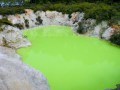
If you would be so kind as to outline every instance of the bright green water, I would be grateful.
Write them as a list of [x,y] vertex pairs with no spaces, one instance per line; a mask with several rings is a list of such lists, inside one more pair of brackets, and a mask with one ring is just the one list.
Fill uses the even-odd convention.
[[120,83],[120,48],[119,48],[99,39],[82,36],[79,36],[75,35],[69,27],[61,26],[46,26],[48,27],[33,28],[35,29],[23,31],[25,32],[24,33],[32,43],[32,46],[25,48],[19,49],[18,52],[22,57],[25,63],[26,63],[39,70],[47,77],[51,90],[103,90],[106,88],[115,88],[116,84]]

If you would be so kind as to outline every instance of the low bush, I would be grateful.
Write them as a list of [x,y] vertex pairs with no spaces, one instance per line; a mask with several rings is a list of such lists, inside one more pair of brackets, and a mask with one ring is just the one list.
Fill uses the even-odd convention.
[[28,29],[29,27],[29,20],[27,19],[25,19],[25,25]]
[[17,14],[15,13],[20,14],[25,12],[24,9],[26,8],[22,7],[16,7],[18,6],[14,7],[0,7],[0,15],[4,15]]
[[37,23],[35,24],[38,25],[42,24],[43,21],[39,15],[36,19]]
[[30,4],[26,3],[25,5],[20,7],[21,6],[17,7],[19,6],[9,7],[3,7],[5,8],[0,7],[0,14],[2,15],[17,14],[15,13],[19,14],[24,13],[24,9],[32,9],[36,12],[38,10],[42,10],[44,11],[49,10],[53,10],[58,11],[64,13],[70,14],[74,12],[85,12],[85,19],[91,18],[96,19],[97,19],[97,21],[107,20],[111,20],[111,18],[113,22],[114,21],[120,19],[120,3],[114,3],[111,5],[103,3],[94,3],[86,2],[82,2],[80,3],[66,4],[60,3],[56,3],[52,4],[54,3],[50,4],[52,3],[42,4]]
[[77,33],[81,34],[85,34],[87,32],[84,28],[82,24],[82,22],[79,22],[78,24],[79,26],[77,30]]
[[111,36],[110,41],[115,44],[120,45],[120,31],[115,31],[117,32],[113,32],[115,33]]
[[4,19],[0,19],[0,26],[4,24],[8,25],[12,25],[12,23],[10,21],[9,22],[7,18],[2,18]]
[[20,29],[24,29],[23,24],[22,26],[19,22],[19,24],[15,24],[14,26]]

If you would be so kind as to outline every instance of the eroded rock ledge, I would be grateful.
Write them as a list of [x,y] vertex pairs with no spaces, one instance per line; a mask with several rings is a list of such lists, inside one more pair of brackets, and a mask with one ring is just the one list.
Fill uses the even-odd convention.
[[21,61],[20,56],[16,54],[15,50],[10,48],[4,47],[0,47],[0,90],[50,90],[46,79],[41,72],[39,72],[33,69],[26,65]]
[[[40,11],[34,12],[33,10],[29,9],[25,9],[25,12],[27,12],[22,14],[10,15],[4,16],[0,15],[0,22],[2,23],[1,27],[1,31],[2,29],[4,33],[7,33],[3,30],[11,30],[19,32],[19,30],[24,29],[31,28],[39,26],[48,25],[64,25],[72,27],[72,29],[76,32],[80,34],[84,34],[84,35],[96,37],[101,38],[106,40],[110,40],[111,36],[116,32],[120,32],[120,21],[115,25],[114,25],[107,21],[103,21],[99,23],[97,23],[95,19],[84,19],[84,13],[76,12],[72,13],[71,15],[67,14],[64,14],[60,12],[54,11]],[[24,41],[21,36],[23,35],[21,34],[18,36],[14,33],[15,36],[18,37],[20,37],[22,41],[16,40],[15,41],[14,37],[11,37],[12,41],[13,43],[14,41],[14,45],[10,43],[10,39],[9,39],[6,37],[3,38],[5,39],[8,44],[9,47],[13,47],[18,48],[20,47],[18,41],[21,42],[26,42],[25,38]],[[2,42],[3,36],[0,35],[0,38]],[[4,45],[1,41],[0,45]],[[21,43],[23,46],[25,43],[24,44]],[[10,26],[5,26],[8,25]],[[7,36],[9,37],[8,34]]]

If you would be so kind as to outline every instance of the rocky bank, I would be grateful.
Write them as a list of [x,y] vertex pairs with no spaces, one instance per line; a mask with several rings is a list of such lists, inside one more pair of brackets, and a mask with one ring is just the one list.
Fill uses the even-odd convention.
[[[116,31],[120,31],[120,22],[119,20],[117,25],[109,25],[111,24],[107,21],[103,21],[99,23],[94,19],[84,19],[84,13],[76,12],[72,13],[71,15],[67,14],[64,14],[60,12],[54,11],[40,11],[34,12],[33,10],[29,9],[25,9],[25,13],[21,14],[12,15],[8,15],[6,16],[0,15],[0,19],[2,23],[0,30],[1,30],[2,34],[1,36],[0,34],[0,40],[2,41],[6,40],[7,46],[17,48],[24,46],[26,42],[28,46],[29,45],[31,44],[24,38],[23,37],[20,30],[27,29],[27,28],[31,28],[39,26],[52,25],[63,25],[72,27],[72,29],[76,32],[80,34],[84,34],[84,35],[96,37],[101,38],[107,40],[109,40],[114,33]],[[5,45],[4,42],[1,42],[0,45]],[[10,36],[12,34],[15,36]],[[20,42],[21,44],[21,45],[19,44]],[[9,38],[10,37],[12,38]]]
[[1,47],[0,45],[0,90],[50,90],[46,79],[41,72],[39,72],[28,66],[24,64],[21,60],[20,56],[17,54],[16,54],[15,50],[10,48],[5,47]]

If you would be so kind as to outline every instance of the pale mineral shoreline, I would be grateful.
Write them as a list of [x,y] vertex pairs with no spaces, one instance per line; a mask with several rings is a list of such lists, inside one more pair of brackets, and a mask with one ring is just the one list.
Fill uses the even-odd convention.
[[[84,13],[77,12],[73,12],[70,18],[68,14],[62,14],[61,12],[53,11],[40,11],[34,12],[33,10],[29,9],[25,9],[25,12],[27,12],[22,14],[10,15],[4,16],[0,15],[0,19],[3,20],[7,20],[5,21],[9,24],[2,24],[0,30],[1,30],[0,37],[0,46],[5,46],[14,48],[18,48],[23,47],[29,45],[30,45],[29,41],[23,36],[20,30],[23,30],[36,27],[42,26],[55,25],[60,25],[69,26],[74,30],[72,31],[77,32],[81,34],[89,36],[96,37],[107,40],[109,41],[109,40],[114,33],[115,31],[119,31],[120,30],[120,26],[118,25],[109,26],[108,23],[108,21],[103,21],[97,24],[96,20],[94,19],[89,19],[85,20],[84,17]],[[119,21],[118,22],[119,24]],[[8,45],[5,45],[6,44]]]

